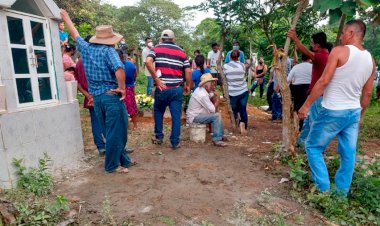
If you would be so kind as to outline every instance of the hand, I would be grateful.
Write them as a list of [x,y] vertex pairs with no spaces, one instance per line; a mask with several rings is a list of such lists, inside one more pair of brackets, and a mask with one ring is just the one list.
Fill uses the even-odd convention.
[[88,95],[87,97],[88,101],[88,106],[93,106],[94,104],[93,96],[92,95]]
[[126,96],[126,93],[125,88],[118,88],[116,89],[111,89],[110,91],[115,93],[119,93],[121,96],[120,100],[124,100]]
[[159,88],[161,90],[166,89],[166,84],[158,78],[156,78],[155,81],[155,83],[158,89]]
[[62,9],[61,9],[60,13],[63,21],[67,23],[68,20],[69,22],[70,18],[70,17],[66,10]]
[[307,116],[308,110],[309,110],[306,106],[302,106],[298,112],[298,116],[300,120],[302,120],[306,118]]
[[297,33],[296,33],[295,29],[290,29],[288,32],[287,36],[294,41],[298,39]]
[[190,89],[191,91],[190,87],[189,83],[188,85],[187,83],[184,87],[184,95],[186,96],[190,94]]

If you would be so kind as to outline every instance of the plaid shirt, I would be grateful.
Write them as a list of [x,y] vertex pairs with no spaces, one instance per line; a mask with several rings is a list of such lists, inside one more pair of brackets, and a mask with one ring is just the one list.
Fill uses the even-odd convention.
[[111,89],[115,89],[118,87],[118,83],[115,74],[116,71],[120,68],[124,69],[124,66],[119,57],[116,51],[113,47],[105,45],[91,44],[87,43],[83,38],[77,36],[76,40],[78,49],[80,52],[82,57],[88,83],[89,87],[88,89],[90,94],[94,96],[100,95],[105,93]]

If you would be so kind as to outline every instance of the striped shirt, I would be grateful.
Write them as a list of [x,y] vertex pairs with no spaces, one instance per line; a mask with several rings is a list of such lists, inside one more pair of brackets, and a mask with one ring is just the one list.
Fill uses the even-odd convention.
[[148,57],[152,57],[155,63],[155,69],[160,80],[164,82],[169,89],[175,87],[181,86],[183,82],[183,73],[185,68],[190,68],[190,64],[187,58],[186,54],[182,49],[172,42],[165,42],[158,45],[151,50]]
[[238,61],[232,61],[224,65],[223,70],[227,80],[228,87],[228,91],[230,96],[237,96],[242,94],[247,91],[248,91],[247,84],[245,81],[245,69],[244,64]]

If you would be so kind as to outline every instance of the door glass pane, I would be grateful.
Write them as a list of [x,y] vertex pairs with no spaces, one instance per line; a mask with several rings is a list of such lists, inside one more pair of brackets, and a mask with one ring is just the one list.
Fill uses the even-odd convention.
[[38,78],[39,88],[40,93],[40,97],[41,101],[47,100],[51,100],[52,98],[50,82],[50,78],[48,77],[44,77],[46,78]]
[[33,41],[33,45],[36,46],[45,46],[45,41],[43,25],[42,23],[38,23],[38,22],[31,21],[31,25]]
[[38,74],[49,73],[48,64],[47,55],[46,51],[40,50],[35,50],[35,55],[37,59],[37,65],[38,63],[37,72]]
[[16,81],[18,95],[19,103],[24,103],[33,102],[33,97],[31,85],[31,79],[29,78],[17,78]]
[[8,27],[9,35],[11,44],[25,44],[25,39],[24,35],[23,24],[22,19],[15,18],[11,17],[7,17]]
[[12,53],[13,65],[15,73],[16,74],[29,74],[29,68],[27,56],[27,50],[25,49],[16,48],[12,48]]

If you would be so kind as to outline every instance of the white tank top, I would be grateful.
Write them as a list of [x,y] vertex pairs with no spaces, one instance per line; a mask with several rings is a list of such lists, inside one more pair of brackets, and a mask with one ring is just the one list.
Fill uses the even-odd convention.
[[354,109],[361,108],[360,99],[361,92],[363,87],[371,75],[373,68],[373,63],[371,55],[367,50],[360,50],[356,47],[352,45],[346,45],[349,49],[349,57],[347,62],[342,66],[337,68],[332,78],[325,91],[324,90],[322,105],[325,108],[332,110],[339,110]]

